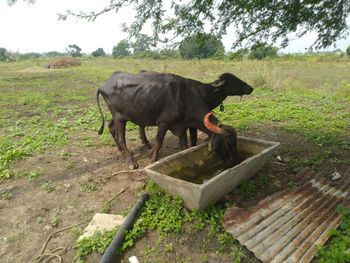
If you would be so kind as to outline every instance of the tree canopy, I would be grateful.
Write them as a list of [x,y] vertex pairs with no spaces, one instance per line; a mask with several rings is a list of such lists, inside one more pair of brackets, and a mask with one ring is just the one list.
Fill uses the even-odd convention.
[[132,49],[133,47],[133,52],[134,54],[147,51],[150,51],[150,49],[153,44],[152,38],[145,34],[139,33],[141,34],[138,34],[135,41],[131,43]]
[[71,44],[73,45],[68,45],[67,49],[66,50],[69,55],[73,57],[81,57],[82,55],[80,51],[81,51],[81,48],[75,44]]
[[114,58],[128,56],[131,54],[130,49],[130,45],[128,41],[126,40],[121,40],[117,45],[113,47],[112,54],[112,55]]
[[[167,41],[166,33],[172,33],[172,35],[186,37],[195,33],[204,31],[205,28],[210,27],[210,33],[219,37],[227,33],[229,26],[233,24],[236,37],[235,46],[240,45],[244,40],[248,44],[253,44],[260,40],[274,43],[280,39],[283,48],[289,43],[290,33],[294,33],[298,38],[310,31],[315,31],[318,35],[313,47],[317,48],[328,47],[337,40],[348,35],[350,6],[350,0],[325,0],[321,1],[309,0],[302,1],[298,0],[258,0],[237,1],[225,0],[220,1],[210,0],[201,1],[195,0],[184,1],[176,0],[171,1],[159,0],[110,0],[110,4],[101,10],[89,12],[68,10],[63,14],[59,14],[59,18],[64,20],[71,16],[93,21],[99,16],[111,11],[118,12],[125,6],[133,6],[136,12],[133,22],[128,25],[124,24],[124,29],[129,32],[130,36],[137,36],[146,23],[152,25],[153,31],[153,39]],[[18,0],[8,0],[9,5],[14,3]],[[30,2],[36,0],[24,0]]]
[[184,58],[188,59],[197,58],[206,58],[214,56],[215,54],[219,54],[224,55],[224,48],[223,44],[220,39],[215,38],[213,35],[202,33],[198,33],[184,39],[180,44],[179,49],[180,55]]

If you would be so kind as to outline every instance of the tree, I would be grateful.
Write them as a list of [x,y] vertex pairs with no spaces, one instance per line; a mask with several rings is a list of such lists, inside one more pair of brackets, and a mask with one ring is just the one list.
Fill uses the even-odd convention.
[[346,50],[347,55],[350,57],[350,43]]
[[8,49],[2,48],[0,48],[0,61],[6,61],[10,59],[10,53],[6,50]]
[[105,50],[104,52],[103,48],[98,48],[97,50],[93,51],[91,55],[94,57],[105,57],[106,55]]
[[130,49],[130,45],[128,41],[126,40],[122,40],[116,45],[118,46],[114,46],[112,50],[112,55],[114,58],[128,56],[131,54]]
[[[317,39],[312,46],[316,48],[327,47],[337,40],[347,35],[350,22],[349,16],[350,10],[350,0],[296,1],[272,1],[268,0],[254,1],[232,1],[228,0],[216,1],[209,0],[203,1],[172,1],[170,10],[166,10],[165,5],[167,1],[141,0],[114,0],[100,11],[87,13],[68,10],[63,14],[59,14],[59,19],[65,20],[68,16],[72,16],[93,21],[99,16],[111,11],[118,12],[125,6],[133,5],[136,12],[134,21],[129,25],[124,26],[125,30],[129,32],[130,36],[137,36],[145,24],[151,24],[153,28],[153,38],[158,40],[170,33],[175,36],[182,36],[186,37],[195,33],[203,31],[205,25],[211,25],[210,32],[218,36],[224,35],[230,25],[235,25],[235,33],[237,37],[234,45],[239,45],[244,41],[251,43],[264,40],[275,43],[277,40],[281,40],[281,46],[285,47],[288,43],[290,33],[294,33],[298,38],[311,31],[316,31]],[[18,0],[7,0],[12,3]]]
[[204,33],[198,33],[188,37],[183,40],[180,45],[179,48],[180,55],[184,58],[188,59],[197,58],[206,58],[214,56],[222,56],[224,53],[224,47],[221,40],[217,39],[212,35]]
[[135,54],[141,52],[150,51],[150,49],[153,44],[152,38],[147,35],[143,34],[138,34],[138,35],[136,38],[135,42],[131,44],[131,45],[133,49],[133,53]]
[[277,55],[278,48],[277,50],[277,48],[267,44],[268,43],[260,42],[256,42],[251,48],[248,57],[252,59],[256,59],[260,60],[266,57],[273,57]]
[[67,52],[70,56],[75,57],[80,57],[83,55],[80,53],[81,49],[80,47],[74,44],[72,45],[68,45]]

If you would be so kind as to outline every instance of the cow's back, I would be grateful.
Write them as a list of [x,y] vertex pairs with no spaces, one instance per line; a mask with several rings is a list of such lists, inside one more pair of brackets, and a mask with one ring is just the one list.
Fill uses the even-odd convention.
[[137,124],[146,126],[155,125],[159,122],[170,120],[179,117],[184,114],[186,107],[186,79],[176,75],[152,73],[144,74],[132,74],[116,72],[108,79],[106,83],[100,90],[104,97],[113,115],[113,110],[119,113],[126,120],[131,120]]

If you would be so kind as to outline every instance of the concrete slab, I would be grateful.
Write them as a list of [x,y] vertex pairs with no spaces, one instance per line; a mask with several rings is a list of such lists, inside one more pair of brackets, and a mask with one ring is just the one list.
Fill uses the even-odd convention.
[[85,229],[83,233],[78,239],[78,241],[84,238],[87,238],[93,236],[94,232],[98,230],[102,232],[105,231],[109,231],[114,229],[119,226],[123,223],[125,218],[123,216],[119,215],[108,214],[102,213],[97,213],[93,218],[89,224]]

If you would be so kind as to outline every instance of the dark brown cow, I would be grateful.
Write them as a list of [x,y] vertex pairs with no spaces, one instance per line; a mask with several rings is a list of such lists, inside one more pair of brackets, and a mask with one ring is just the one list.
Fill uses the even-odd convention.
[[[149,73],[131,74],[117,72],[110,77],[104,86],[97,90],[97,101],[102,118],[102,125],[98,134],[102,134],[104,126],[104,118],[99,103],[99,95],[102,95],[112,115],[116,142],[125,154],[128,160],[132,163],[134,168],[139,167],[133,159],[131,154],[126,146],[125,133],[125,125],[127,121],[131,121],[140,126],[158,126],[156,141],[152,150],[152,163],[158,159],[158,152],[161,147],[166,131],[169,130],[176,135],[180,137],[180,143],[183,149],[187,146],[186,138],[186,129],[190,127],[201,130],[209,135],[214,134],[220,134],[223,138],[229,134],[224,129],[214,125],[205,125],[204,121],[204,117],[208,115],[214,104],[218,105],[228,96],[252,93],[253,88],[230,73],[225,73],[220,76],[219,79],[209,84],[205,84],[197,81],[172,74]],[[212,115],[213,120],[217,120]]]
[[[208,85],[203,85],[203,89],[210,89],[206,101],[209,109],[213,109],[220,105],[223,109],[223,101],[226,99],[227,95],[225,94],[223,89],[220,89],[220,85],[223,83],[219,80],[215,81],[208,87]],[[235,96],[249,95],[253,90],[250,86],[248,86],[243,82],[237,82],[237,86],[234,86],[235,92]],[[146,135],[144,126],[139,126],[139,132],[140,138],[142,142],[146,147],[150,149],[151,147]],[[118,142],[118,139],[116,139],[117,134],[116,133],[114,127],[113,119],[109,122],[108,126],[111,134],[114,139],[117,146],[120,151],[122,151],[122,149]],[[197,142],[197,130],[194,128],[189,128],[190,134],[190,138],[191,146],[195,146]],[[185,138],[180,138],[180,145],[182,150],[187,148],[187,132]],[[142,70],[138,74],[146,74],[150,75],[155,74],[160,74],[159,72]]]

